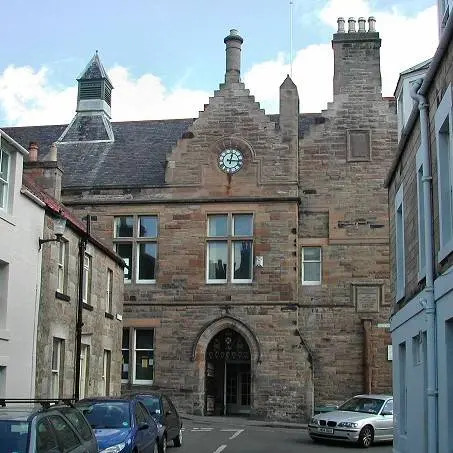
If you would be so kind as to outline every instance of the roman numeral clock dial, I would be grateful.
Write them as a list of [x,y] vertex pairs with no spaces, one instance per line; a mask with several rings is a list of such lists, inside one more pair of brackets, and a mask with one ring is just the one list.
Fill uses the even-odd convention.
[[243,164],[243,156],[240,150],[234,149],[226,149],[219,154],[218,164],[219,168],[224,172],[228,174],[233,174],[237,172],[242,168]]

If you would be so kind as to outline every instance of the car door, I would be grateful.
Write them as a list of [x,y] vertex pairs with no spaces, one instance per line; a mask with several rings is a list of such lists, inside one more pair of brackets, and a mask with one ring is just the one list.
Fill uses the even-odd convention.
[[68,421],[67,421],[61,416],[56,414],[54,415],[49,415],[48,419],[55,433],[59,447],[59,451],[62,453],[86,453],[85,448],[81,439],[75,431]]
[[384,405],[381,411],[381,415],[379,417],[379,438],[384,439],[389,439],[393,438],[393,399],[388,399]]
[[[137,401],[134,405],[134,409],[135,428],[135,444],[137,448],[139,453],[153,453],[154,445],[157,434],[153,428],[155,425],[150,425],[149,414],[147,417],[147,411],[142,405],[142,403]],[[144,428],[145,424],[148,427]]]
[[166,422],[168,437],[170,439],[174,439],[179,433],[180,426],[179,423],[179,419],[178,414],[174,406],[169,398],[165,396],[162,396],[164,412]]

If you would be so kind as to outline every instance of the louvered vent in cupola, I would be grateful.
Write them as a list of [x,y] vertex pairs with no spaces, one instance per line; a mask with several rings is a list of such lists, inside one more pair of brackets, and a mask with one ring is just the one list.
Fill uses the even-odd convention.
[[105,88],[105,100],[110,107],[111,105],[111,89],[106,83]]
[[[91,81],[90,82],[84,81],[80,83],[79,91],[79,97],[82,101],[82,99],[102,99],[102,81]],[[110,101],[109,104],[110,106]]]

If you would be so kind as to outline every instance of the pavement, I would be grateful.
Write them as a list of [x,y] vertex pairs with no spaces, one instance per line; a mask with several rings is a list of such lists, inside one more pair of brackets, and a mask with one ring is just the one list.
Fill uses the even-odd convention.
[[248,426],[269,427],[278,428],[301,429],[307,429],[307,423],[299,423],[283,421],[259,420],[247,417],[201,416],[184,413],[180,414],[183,420],[190,420],[197,424],[203,424],[210,425],[219,424],[225,426],[233,425],[236,426]]

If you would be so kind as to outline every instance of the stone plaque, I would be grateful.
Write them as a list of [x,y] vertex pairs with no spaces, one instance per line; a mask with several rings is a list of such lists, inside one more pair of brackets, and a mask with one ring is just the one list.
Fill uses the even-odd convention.
[[348,161],[367,161],[371,160],[371,134],[370,130],[347,130],[347,137]]
[[381,295],[381,287],[378,285],[354,285],[354,290],[353,292],[355,301],[356,311],[359,312],[378,312],[380,303]]

